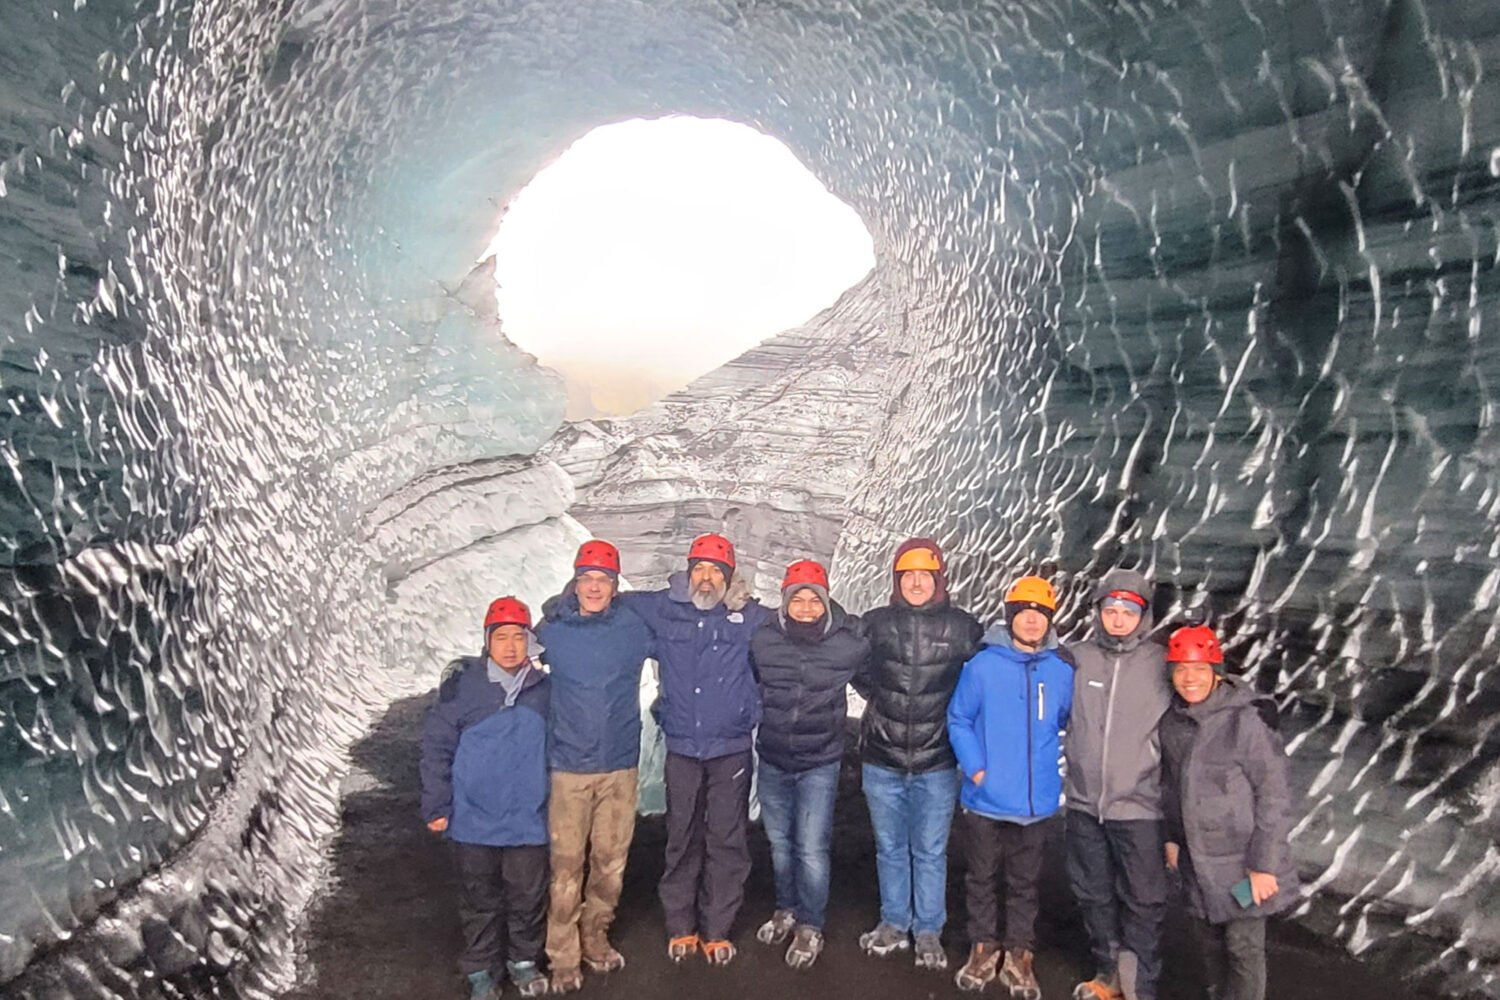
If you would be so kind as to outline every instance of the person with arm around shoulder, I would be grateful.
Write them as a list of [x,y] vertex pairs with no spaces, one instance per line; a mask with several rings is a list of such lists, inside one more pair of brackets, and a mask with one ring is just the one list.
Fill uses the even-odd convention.
[[1272,724],[1274,706],[1239,679],[1225,676],[1223,650],[1211,628],[1194,625],[1176,630],[1169,640],[1167,659],[1175,698],[1160,724],[1163,759],[1163,797],[1168,840],[1165,850],[1165,862],[1181,874],[1194,949],[1204,963],[1210,995],[1215,1000],[1263,1000],[1266,993],[1265,927],[1267,918],[1293,907],[1298,897],[1297,877],[1290,850],[1291,804],[1284,746]]
[[543,950],[549,870],[547,818],[547,727],[551,681],[530,659],[534,643],[529,608],[512,596],[492,601],[484,621],[485,638],[482,655],[455,661],[441,683],[425,725],[421,752],[422,818],[430,830],[452,841],[464,945],[458,966],[468,981],[471,1000],[496,1000],[507,975],[525,997],[542,996],[549,984],[539,965]]
[[[967,859],[965,894],[971,949],[968,960],[955,977],[960,989],[978,991],[998,977],[1014,1000],[1040,1000],[1041,990],[1032,967],[1046,821],[1061,807],[1060,745],[1071,711],[1073,668],[1057,643],[1052,624],[1058,606],[1055,590],[1047,580],[1028,575],[1017,580],[1005,596],[1006,621],[985,635],[985,646],[965,665],[948,709],[948,731],[962,773],[961,800]],[[1002,880],[1006,899],[1002,934],[999,901]]]
[[620,571],[619,551],[607,541],[591,540],[581,544],[574,561],[574,575],[560,596],[547,602],[538,633],[552,685],[549,737],[551,772],[549,819],[552,877],[546,942],[553,993],[574,992],[582,987],[582,968],[601,973],[624,968],[625,959],[607,937],[623,887],[623,877],[635,826],[641,734],[640,686],[644,661],[652,655],[652,636],[644,620],[615,599]]
[[1070,883],[1084,919],[1095,967],[1094,977],[1075,986],[1073,1000],[1156,1000],[1160,971],[1159,940],[1168,894],[1168,880],[1162,853],[1160,758],[1157,725],[1172,699],[1162,644],[1152,641],[1151,583],[1138,571],[1117,569],[1105,575],[1093,592],[1094,625],[1085,641],[1069,645],[1075,668],[1072,714],[1065,744],[1066,856]]
[[744,579],[735,572],[734,546],[720,534],[705,534],[692,541],[685,572],[673,573],[665,590],[620,594],[618,600],[645,620],[652,633],[660,672],[659,696],[652,711],[664,734],[667,845],[664,871],[658,889],[666,920],[669,959],[678,964],[701,952],[711,965],[727,965],[737,954],[729,935],[742,902],[751,864],[748,841],[749,793],[753,770],[752,739],[763,708],[750,657],[751,636],[774,614],[754,600]]
[[847,724],[847,688],[870,653],[857,619],[829,597],[826,568],[813,560],[800,560],[789,565],[782,583],[780,611],[757,631],[751,641],[752,658],[761,687],[764,708],[757,739],[760,767],[757,786],[762,818],[770,846],[775,882],[775,911],[757,931],[757,940],[770,945],[790,939],[785,955],[786,965],[799,970],[811,967],[824,947],[823,930],[828,900],[834,810]]
[[873,827],[881,902],[879,923],[858,939],[865,953],[883,957],[912,947],[918,967],[942,970],[948,966],[941,935],[946,919],[947,845],[959,784],[958,764],[948,737],[947,707],[965,662],[977,651],[984,630],[974,617],[951,603],[947,589],[947,564],[937,543],[929,538],[912,538],[898,546],[893,562],[893,590],[890,602],[863,615],[871,656],[854,686],[868,700],[861,727],[862,784]]

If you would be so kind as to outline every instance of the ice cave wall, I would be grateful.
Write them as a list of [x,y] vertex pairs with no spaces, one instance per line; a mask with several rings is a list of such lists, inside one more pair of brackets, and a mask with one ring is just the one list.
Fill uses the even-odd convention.
[[580,528],[566,518],[571,483],[534,454],[562,413],[555,383],[502,341],[465,282],[506,198],[574,136],[620,116],[677,112],[735,117],[779,136],[870,225],[879,258],[867,308],[899,354],[838,546],[839,587],[873,601],[896,536],[934,530],[953,551],[964,600],[992,615],[1002,578],[1043,563],[1074,579],[1123,558],[1155,568],[1163,607],[1202,601],[1221,614],[1243,666],[1284,700],[1305,811],[1296,849],[1322,892],[1306,917],[1358,949],[1398,947],[1455,990],[1496,989],[1495,686],[1494,343],[1500,11],[1487,4],[1376,0],[1201,2],[826,0],[284,0],[100,0],[64,5],[7,3],[0,61],[0,383],[5,394],[0,692],[0,865],[5,867],[0,977],[17,996],[266,995],[290,975],[288,932],[315,881],[341,745],[394,689],[430,678],[440,649],[466,651],[469,609],[496,586],[538,596],[556,580]]

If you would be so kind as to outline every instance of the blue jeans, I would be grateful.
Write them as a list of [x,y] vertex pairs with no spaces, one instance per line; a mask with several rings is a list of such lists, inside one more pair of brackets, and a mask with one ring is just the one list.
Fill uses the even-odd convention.
[[797,923],[822,929],[829,897],[830,853],[834,809],[840,765],[836,762],[799,772],[782,771],[762,759],[758,781],[758,794],[763,822],[770,845],[775,879],[776,909],[795,912]]
[[905,774],[865,763],[861,774],[875,838],[881,899],[881,921],[903,931],[940,933],[946,921],[946,849],[960,782],[957,767],[917,774]]

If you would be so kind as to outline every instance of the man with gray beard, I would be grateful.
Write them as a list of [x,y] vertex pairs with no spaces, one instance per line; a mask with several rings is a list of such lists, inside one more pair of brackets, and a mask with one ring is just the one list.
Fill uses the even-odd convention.
[[736,955],[728,936],[743,899],[743,888],[751,866],[747,839],[749,791],[752,773],[751,735],[761,716],[760,692],[748,652],[752,635],[775,614],[750,598],[747,586],[735,576],[734,547],[724,537],[712,533],[695,539],[689,552],[687,571],[673,574],[665,591],[620,594],[619,599],[646,621],[654,636],[660,670],[660,693],[652,711],[666,738],[667,862],[658,888],[665,912],[671,960],[679,963],[701,950],[710,964],[725,965]]

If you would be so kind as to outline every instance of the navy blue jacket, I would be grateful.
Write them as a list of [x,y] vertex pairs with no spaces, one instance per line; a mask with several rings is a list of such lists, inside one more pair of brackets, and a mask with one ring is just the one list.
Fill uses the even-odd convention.
[[[950,741],[965,778],[959,797],[964,808],[989,818],[1024,822],[1055,814],[1061,803],[1060,734],[1070,719],[1074,672],[1049,630],[1046,646],[1033,654],[1016,650],[1005,626],[997,626],[984,637],[986,645],[965,664],[947,712]],[[984,782],[976,786],[972,776],[984,770]]]
[[537,628],[538,641],[546,648],[542,656],[549,669],[552,687],[549,733],[550,762],[553,769],[571,773],[593,774],[638,767],[641,737],[640,684],[644,660],[654,655],[650,630],[640,616],[617,600],[600,614],[582,615],[572,588],[546,607],[546,618]]
[[546,674],[533,666],[513,706],[506,708],[503,686],[489,679],[487,657],[471,657],[457,661],[442,683],[425,725],[421,757],[423,822],[448,817],[447,835],[456,842],[501,847],[548,844],[547,803],[549,783],[547,769],[547,723],[551,684]]
[[752,600],[737,612],[721,604],[708,611],[699,611],[690,601],[686,573],[673,574],[669,589],[621,594],[618,598],[645,620],[654,635],[660,674],[660,693],[652,711],[663,731],[668,752],[705,760],[751,749],[752,733],[761,716],[761,699],[749,656],[750,638],[774,613]]
[[837,603],[830,600],[828,630],[816,639],[801,639],[788,634],[785,623],[777,614],[757,632],[750,643],[753,663],[761,685],[764,709],[757,737],[757,749],[762,760],[783,771],[800,772],[841,760],[847,728],[847,688],[868,658],[871,647],[861,632],[859,618],[847,615]]

